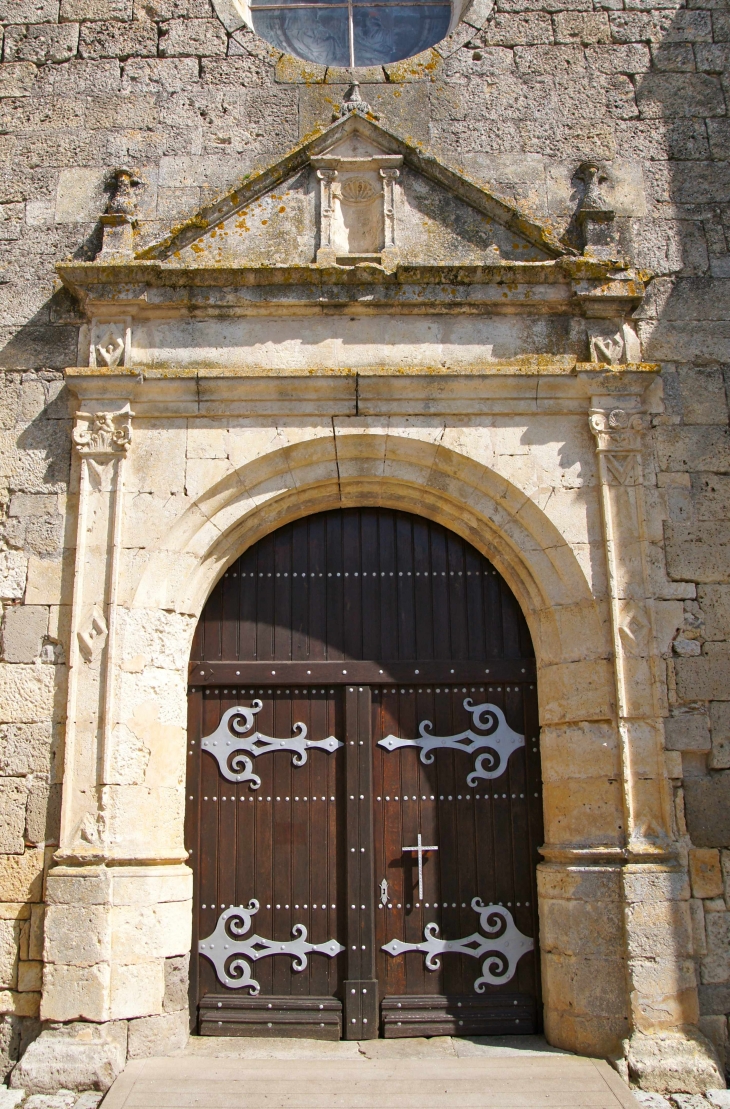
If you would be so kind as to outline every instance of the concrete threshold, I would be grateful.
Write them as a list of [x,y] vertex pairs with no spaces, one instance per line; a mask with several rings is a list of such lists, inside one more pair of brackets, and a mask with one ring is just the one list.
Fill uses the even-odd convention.
[[184,1052],[175,1056],[132,1060],[104,1099],[101,1109],[638,1109],[638,1104],[624,1083],[605,1061],[573,1055],[550,1047],[541,1036],[514,1036],[327,1042],[318,1040],[193,1037]]

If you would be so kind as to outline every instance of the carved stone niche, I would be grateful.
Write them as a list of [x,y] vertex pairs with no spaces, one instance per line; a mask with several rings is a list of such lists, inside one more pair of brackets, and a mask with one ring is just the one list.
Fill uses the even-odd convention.
[[395,218],[395,190],[403,160],[401,155],[376,154],[364,157],[319,156],[311,160],[320,182],[320,243],[317,255],[318,265],[353,265],[359,262],[371,262],[389,267],[397,261],[397,248]]

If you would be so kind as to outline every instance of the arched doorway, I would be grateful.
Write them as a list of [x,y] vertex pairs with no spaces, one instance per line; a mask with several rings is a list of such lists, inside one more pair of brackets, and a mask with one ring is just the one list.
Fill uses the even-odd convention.
[[202,612],[191,653],[186,843],[196,878],[191,998],[201,1034],[346,1036],[531,1033],[540,1026],[535,870],[542,831],[535,659],[527,627],[512,592],[491,564],[462,538],[426,518],[377,507],[322,512],[284,526],[249,548],[221,577]]

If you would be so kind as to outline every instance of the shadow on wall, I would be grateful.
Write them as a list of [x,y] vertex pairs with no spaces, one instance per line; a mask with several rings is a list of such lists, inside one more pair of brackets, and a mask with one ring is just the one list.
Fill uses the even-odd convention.
[[[633,154],[645,160],[648,214],[631,225],[634,259],[654,274],[644,305],[636,313],[645,360],[664,362],[665,415],[658,418],[654,434],[660,491],[666,496],[664,531],[669,581],[696,583],[696,600],[678,586],[677,596],[684,596],[685,620],[673,647],[674,700],[667,729],[667,746],[681,752],[683,779],[674,779],[680,835],[685,819],[693,899],[699,916],[695,939],[702,1031],[714,1042],[726,1067],[730,1064],[727,1017],[730,1012],[730,962],[727,957],[728,931],[727,895],[730,872],[730,688],[727,657],[730,632],[730,448],[727,390],[730,380],[730,130],[722,81],[730,66],[730,11],[701,0],[689,10],[622,13],[620,18],[634,41],[644,36],[651,50],[652,68],[636,80],[637,118]],[[700,874],[712,873],[712,881],[701,880]]]

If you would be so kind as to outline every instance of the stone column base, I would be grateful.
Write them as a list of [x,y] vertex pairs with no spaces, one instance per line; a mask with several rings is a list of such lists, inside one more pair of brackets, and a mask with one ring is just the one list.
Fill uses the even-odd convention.
[[23,1057],[13,1071],[10,1081],[11,1088],[23,1089],[30,1093],[54,1093],[61,1089],[78,1091],[91,1090],[106,1091],[125,1067],[127,1052],[127,1021],[115,1021],[99,1024],[78,1022],[62,1025],[50,1025],[28,1048]]
[[686,1028],[681,1030],[648,1035],[636,1031],[623,1044],[623,1059],[618,1062],[617,1068],[626,1080],[644,1090],[663,1094],[676,1093],[700,1094],[709,1089],[726,1089],[721,1066],[713,1045],[696,1028]]

